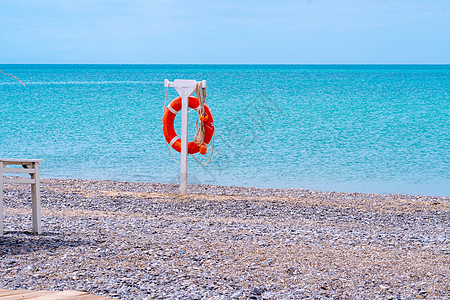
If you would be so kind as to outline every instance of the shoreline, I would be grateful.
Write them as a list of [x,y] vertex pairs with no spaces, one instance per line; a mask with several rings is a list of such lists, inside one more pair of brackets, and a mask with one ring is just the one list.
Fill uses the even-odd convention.
[[168,184],[70,179],[41,179],[43,235],[31,235],[31,202],[28,186],[5,185],[5,234],[0,241],[0,288],[16,289],[79,290],[120,299],[276,299],[303,298],[428,298],[442,299],[450,296],[450,241],[450,197],[325,192],[296,189],[268,189],[198,185],[188,185],[189,194],[179,195],[177,184]]
[[[280,196],[284,194],[290,195],[294,197],[301,195],[339,195],[343,196],[348,195],[364,195],[370,198],[375,198],[384,197],[398,199],[403,198],[428,200],[432,201],[437,200],[450,203],[450,196],[446,196],[419,194],[397,193],[356,192],[329,191],[300,188],[286,188],[264,187],[246,186],[226,185],[204,184],[187,184],[187,194],[207,194],[209,190],[219,191],[225,195],[233,195],[233,193],[242,194],[246,194],[255,193],[255,195],[276,195]],[[162,193],[179,194],[179,183],[168,183],[141,181],[116,180],[110,179],[93,179],[71,178],[41,178],[41,181],[91,182],[96,183],[110,183],[116,186],[122,184],[145,186],[154,191],[157,191]]]

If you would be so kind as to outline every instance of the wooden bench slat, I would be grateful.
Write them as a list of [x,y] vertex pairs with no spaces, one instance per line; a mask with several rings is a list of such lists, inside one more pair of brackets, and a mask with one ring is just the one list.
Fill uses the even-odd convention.
[[0,161],[7,162],[5,163],[12,164],[16,163],[19,164],[26,163],[41,162],[44,160],[40,159],[8,159],[0,158]]
[[3,171],[3,173],[25,173],[32,174],[36,173],[36,170],[31,168],[4,168]]
[[5,162],[3,161],[4,168],[5,167],[9,165],[23,165],[32,166],[32,163],[26,162]]
[[14,290],[0,289],[0,297],[1,297],[14,295],[27,293],[31,290]]
[[8,300],[27,299],[31,299],[39,297],[45,295],[52,294],[55,292],[41,291],[25,290],[21,290],[21,293],[17,294],[9,295],[5,295],[0,298],[0,299],[4,300]]
[[56,292],[51,294],[51,293],[33,298],[31,299],[36,300],[53,300],[72,299],[77,299],[81,296],[86,296],[84,295],[91,296],[88,294],[90,293],[71,290],[66,290],[68,291]]
[[35,179],[25,178],[4,178],[3,181],[4,183],[17,184],[36,184],[36,180]]

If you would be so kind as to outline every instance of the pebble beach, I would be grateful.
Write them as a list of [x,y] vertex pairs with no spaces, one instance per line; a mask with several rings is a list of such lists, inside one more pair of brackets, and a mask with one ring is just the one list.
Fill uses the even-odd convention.
[[187,195],[178,195],[178,185],[109,181],[42,179],[41,186],[43,235],[31,234],[31,195],[27,186],[6,184],[4,188],[5,235],[0,238],[0,289],[77,290],[119,299],[450,299],[450,198],[443,197],[324,192],[295,189],[265,189],[200,185],[189,185]]

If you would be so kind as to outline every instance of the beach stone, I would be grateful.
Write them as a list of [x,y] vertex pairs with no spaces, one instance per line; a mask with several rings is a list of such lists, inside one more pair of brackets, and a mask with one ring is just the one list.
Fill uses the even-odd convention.
[[263,290],[257,287],[254,287],[251,292],[252,294],[257,295],[258,295],[258,296],[262,294],[263,291],[261,291]]

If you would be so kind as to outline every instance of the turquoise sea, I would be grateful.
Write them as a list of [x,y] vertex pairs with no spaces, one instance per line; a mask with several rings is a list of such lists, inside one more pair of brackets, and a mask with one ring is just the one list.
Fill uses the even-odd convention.
[[[43,158],[41,176],[48,178],[74,178],[175,183],[179,182],[179,165],[172,160],[165,145],[161,122],[166,91],[162,80],[186,79],[207,80],[209,105],[215,118],[216,135],[213,159],[206,167],[189,158],[189,183],[284,188],[300,188],[329,191],[418,194],[450,196],[450,65],[0,65],[0,70],[20,78],[26,86],[0,73],[0,158]],[[192,139],[196,115],[190,113],[190,135]],[[170,88],[168,102],[177,96],[176,90]],[[179,154],[173,151],[174,156],[179,160]]]

